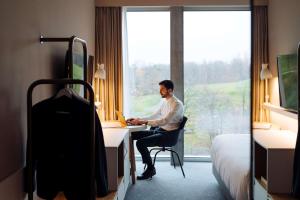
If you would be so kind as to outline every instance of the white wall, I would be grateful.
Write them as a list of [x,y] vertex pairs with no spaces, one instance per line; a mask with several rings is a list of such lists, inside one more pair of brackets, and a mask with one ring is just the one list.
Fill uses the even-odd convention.
[[[278,84],[277,71],[277,62],[276,57],[281,54],[285,54],[296,53],[298,44],[300,41],[300,0],[269,0],[268,12],[269,14],[268,18],[269,22],[269,62],[271,71],[274,78],[270,81],[270,93],[271,103],[275,105],[280,105]],[[272,123],[279,124],[282,128],[291,130],[297,132],[297,120],[293,119],[271,112],[271,117]]]

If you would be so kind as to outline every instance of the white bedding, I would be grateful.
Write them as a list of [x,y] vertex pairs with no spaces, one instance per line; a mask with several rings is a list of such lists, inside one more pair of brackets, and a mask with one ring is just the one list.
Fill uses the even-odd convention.
[[215,168],[228,189],[232,197],[237,200],[246,200],[248,199],[250,175],[250,134],[223,134],[215,137],[212,143],[211,152],[212,162]]

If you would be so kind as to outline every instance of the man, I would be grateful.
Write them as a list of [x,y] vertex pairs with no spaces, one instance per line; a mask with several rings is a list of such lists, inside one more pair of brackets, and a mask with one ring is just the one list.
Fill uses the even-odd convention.
[[156,171],[152,162],[151,156],[149,151],[147,147],[157,146],[161,144],[165,144],[175,139],[176,135],[175,131],[178,129],[183,117],[183,106],[182,102],[173,95],[174,85],[171,80],[164,80],[159,83],[161,97],[165,99],[163,103],[159,109],[152,115],[148,117],[142,118],[132,118],[127,120],[127,122],[136,125],[140,125],[144,124],[148,125],[152,127],[158,127],[153,130],[150,130],[135,132],[132,133],[132,139],[137,140],[136,145],[138,149],[142,156],[143,163],[147,165],[147,169],[141,175],[137,177],[138,180],[142,180],[150,178],[156,174]]

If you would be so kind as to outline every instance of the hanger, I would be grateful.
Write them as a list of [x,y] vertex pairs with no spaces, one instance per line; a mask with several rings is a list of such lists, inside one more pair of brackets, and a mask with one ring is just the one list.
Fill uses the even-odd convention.
[[73,91],[69,88],[63,88],[59,90],[55,96],[54,99],[57,99],[63,96],[65,96],[69,98],[72,98],[73,94]]

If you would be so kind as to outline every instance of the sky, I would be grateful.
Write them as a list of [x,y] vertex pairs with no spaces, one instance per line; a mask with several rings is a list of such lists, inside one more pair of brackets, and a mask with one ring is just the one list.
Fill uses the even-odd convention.
[[[186,11],[184,14],[184,62],[194,62],[198,63],[218,61],[230,62],[234,58],[238,57],[243,58],[250,58],[250,17],[250,11]],[[139,66],[151,64],[170,64],[170,12],[127,12],[128,55],[128,60],[130,65],[135,64]]]

